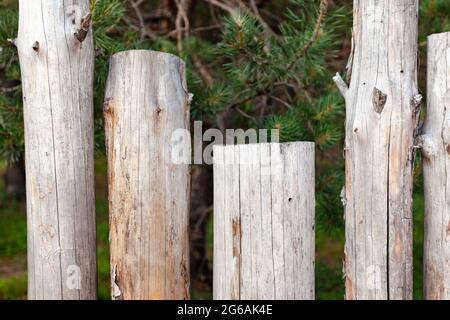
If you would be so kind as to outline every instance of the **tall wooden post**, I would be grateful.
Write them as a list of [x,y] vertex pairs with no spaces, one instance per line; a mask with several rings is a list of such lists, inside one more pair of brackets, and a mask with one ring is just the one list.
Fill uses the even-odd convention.
[[345,98],[346,104],[346,134],[345,147],[346,181],[344,194],[346,236],[345,255],[346,299],[412,299],[412,201],[414,142],[418,121],[418,111],[421,98],[418,94],[417,72],[418,50],[418,0],[354,0],[353,50],[349,63],[350,88],[338,75],[335,80]]
[[[189,96],[186,85],[184,62],[176,56],[159,52],[139,50],[117,53],[111,59],[104,108],[109,178],[111,273],[112,299],[189,299],[189,256],[188,223],[190,196],[190,172],[188,163],[179,163],[173,159],[173,134],[178,129],[182,129],[189,134]],[[185,139],[176,142],[184,148],[190,160],[190,136]]]
[[73,0],[70,6],[62,1],[46,0],[38,1],[20,0],[19,36],[15,43],[18,47],[22,76],[25,131],[25,156],[27,189],[28,251],[28,299],[95,299],[97,290],[94,181],[93,160],[93,69],[94,56],[93,40],[90,28],[89,0]]
[[214,299],[285,299],[308,300],[314,299],[314,257],[315,253],[314,236],[314,212],[315,208],[314,189],[314,143],[300,143],[283,144],[258,144],[214,147]]
[[446,300],[450,299],[450,174],[448,170],[450,166],[450,48],[450,33],[434,34],[428,38],[428,59],[427,68],[428,72],[427,87],[427,113],[422,136],[418,139],[419,145],[422,149],[425,192],[425,231],[424,254],[424,291],[426,299],[441,299]]

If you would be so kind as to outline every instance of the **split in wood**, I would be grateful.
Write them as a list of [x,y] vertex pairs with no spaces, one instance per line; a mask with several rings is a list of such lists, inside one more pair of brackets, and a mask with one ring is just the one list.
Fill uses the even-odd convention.
[[113,270],[112,268],[112,298],[115,299],[116,299],[121,296],[121,291],[118,285],[118,273],[117,266],[114,266]]
[[74,34],[78,41],[81,43],[86,39],[91,23],[92,17],[91,13],[89,13],[81,19],[80,27],[79,28]]

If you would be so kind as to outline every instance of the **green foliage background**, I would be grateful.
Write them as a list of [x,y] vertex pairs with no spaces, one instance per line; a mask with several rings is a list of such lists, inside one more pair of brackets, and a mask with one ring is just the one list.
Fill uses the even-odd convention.
[[[319,0],[280,0],[271,2],[270,7],[282,20],[268,18],[268,26],[261,23],[255,15],[244,10],[232,15],[222,12],[219,18],[219,31],[212,33],[193,33],[184,35],[180,41],[167,35],[145,38],[126,21],[134,13],[125,0],[91,0],[96,55],[95,68],[95,139],[97,154],[96,164],[98,253],[99,265],[99,298],[109,298],[108,228],[102,108],[109,57],[116,52],[129,49],[153,49],[177,54],[186,60],[188,68],[188,84],[195,97],[191,109],[191,120],[202,120],[208,127],[229,128],[278,128],[282,141],[315,141],[317,148],[317,260],[316,267],[317,299],[342,299],[344,290],[342,278],[343,210],[340,201],[340,191],[343,185],[343,166],[341,153],[343,134],[344,108],[343,102],[331,80],[333,72],[344,70],[351,26],[351,0],[336,1],[337,5],[330,5],[326,13]],[[4,1],[0,6],[0,158],[4,166],[23,158],[24,148],[20,70],[16,51],[7,40],[17,35],[17,1]],[[0,299],[24,298],[26,293],[26,275],[13,269],[25,270],[26,242],[26,226],[23,200],[12,200],[0,191]],[[424,76],[426,36],[430,33],[448,31],[450,27],[450,2],[446,0],[422,0],[420,7],[421,87],[424,88]],[[421,275],[423,212],[420,165],[416,169],[414,266],[415,270],[415,298],[421,298]],[[206,225],[205,247],[207,252],[212,251],[212,218]],[[193,298],[210,298],[210,291],[193,289]],[[204,16],[209,7],[205,4],[199,7],[196,16]],[[199,60],[211,76],[206,78],[199,66]]]

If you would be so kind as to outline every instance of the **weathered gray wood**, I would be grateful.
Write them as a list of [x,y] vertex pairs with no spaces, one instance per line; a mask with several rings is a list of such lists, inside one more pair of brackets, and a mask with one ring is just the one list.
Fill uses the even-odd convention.
[[[189,130],[189,96],[186,85],[184,61],[175,56],[160,52],[137,50],[118,53],[111,58],[104,110],[109,176],[111,273],[112,299],[189,299],[189,257],[188,224],[190,189],[190,173],[189,164],[176,164],[171,159],[171,145],[172,133],[177,129]],[[190,155],[190,138],[181,142]]]
[[83,16],[89,13],[89,0],[73,0],[69,6],[67,2],[50,0],[31,1],[20,0],[19,36],[15,43],[18,47],[22,76],[24,110],[27,195],[28,245],[28,299],[95,299],[97,290],[94,181],[93,164],[93,70],[94,54],[92,32],[88,31],[82,43],[74,36],[81,24]]
[[346,101],[346,138],[344,151],[346,166],[346,184],[344,193],[346,236],[345,255],[346,299],[412,299],[412,172],[414,156],[414,136],[418,121],[418,108],[421,98],[418,94],[417,73],[418,33],[418,0],[354,0],[353,51],[351,55],[349,67],[351,74],[350,88],[337,74],[335,80]]
[[425,230],[424,253],[424,291],[426,299],[450,299],[450,174],[448,170],[450,166],[450,112],[450,33],[434,34],[428,38],[428,59],[427,68],[428,72],[427,87],[427,114],[422,136],[418,140],[419,146],[422,147],[425,194]]
[[314,192],[314,143],[291,143],[287,144],[257,144],[230,146],[214,146],[214,299],[314,299],[314,209],[315,205]]

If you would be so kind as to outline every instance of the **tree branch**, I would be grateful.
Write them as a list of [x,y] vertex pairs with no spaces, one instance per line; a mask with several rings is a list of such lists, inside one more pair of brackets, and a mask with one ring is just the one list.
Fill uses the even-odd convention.
[[333,77],[333,80],[335,83],[340,92],[344,98],[347,96],[347,93],[349,89],[348,86],[339,73],[335,73],[337,74]]
[[[303,49],[297,53],[294,57],[288,64],[286,68],[286,72],[291,71],[295,65],[307,52],[312,46],[317,39],[319,35],[321,26],[326,16],[328,5],[328,0],[321,0],[320,4],[319,13],[315,25],[313,33],[311,37],[308,42],[304,45]],[[225,109],[232,109],[241,104],[249,101],[269,92],[274,83],[281,79],[277,78],[273,81],[269,82],[266,86],[258,90],[252,95],[232,103]],[[214,0],[205,0],[208,1],[216,1]]]

